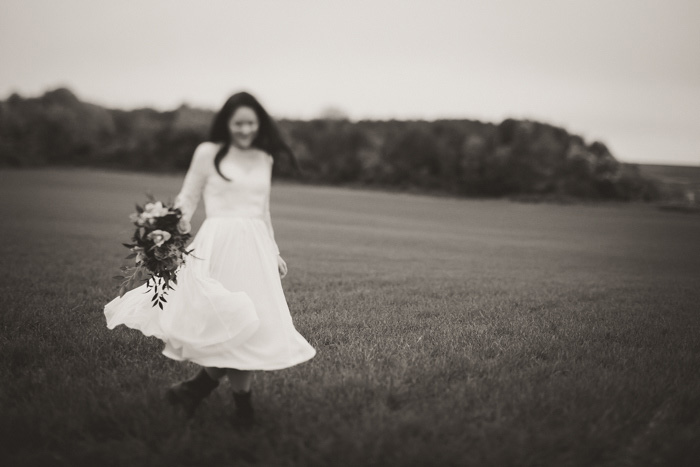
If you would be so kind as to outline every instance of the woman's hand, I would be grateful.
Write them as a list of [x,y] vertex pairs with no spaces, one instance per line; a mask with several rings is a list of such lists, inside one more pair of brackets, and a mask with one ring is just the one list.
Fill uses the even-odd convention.
[[285,277],[288,271],[287,265],[283,258],[279,255],[277,257],[278,266],[278,270],[281,278]]

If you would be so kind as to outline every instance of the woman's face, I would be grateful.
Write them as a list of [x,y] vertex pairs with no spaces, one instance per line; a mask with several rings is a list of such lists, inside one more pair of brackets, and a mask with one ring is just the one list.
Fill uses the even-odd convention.
[[259,126],[259,121],[256,113],[251,107],[241,106],[233,113],[228,124],[233,144],[241,148],[249,148],[257,135]]

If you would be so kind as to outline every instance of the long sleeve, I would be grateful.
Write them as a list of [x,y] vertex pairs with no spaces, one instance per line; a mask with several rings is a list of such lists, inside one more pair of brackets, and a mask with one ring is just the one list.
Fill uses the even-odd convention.
[[263,219],[267,227],[268,232],[272,242],[275,254],[279,255],[280,252],[275,240],[274,234],[274,230],[272,226],[270,211],[270,194],[268,194],[265,201],[265,205]]
[[211,143],[202,143],[197,148],[194,153],[190,166],[186,175],[180,192],[175,199],[174,204],[176,208],[180,208],[183,214],[183,218],[189,222],[194,214],[198,205],[209,172],[209,168],[207,162],[209,158],[207,153],[211,152]]

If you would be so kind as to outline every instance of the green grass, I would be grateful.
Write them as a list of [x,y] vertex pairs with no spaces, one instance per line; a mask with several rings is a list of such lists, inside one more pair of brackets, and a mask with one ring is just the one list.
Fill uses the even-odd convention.
[[4,171],[0,171],[0,259],[0,465],[170,465],[357,466],[432,465],[440,466],[695,465],[700,453],[700,218],[634,204],[557,205],[465,200],[279,184],[273,188],[272,211],[278,242],[291,271],[283,283],[297,328],[319,351],[312,361],[284,371],[257,373],[254,388],[260,424],[247,434],[229,428],[230,388],[225,382],[187,424],[161,400],[164,387],[193,373],[196,367],[168,360],[160,354],[160,341],[123,327],[107,331],[101,307],[117,293],[113,279],[126,251],[119,243],[130,237],[129,212],[148,190],[159,198],[172,198],[180,187],[181,177],[81,170]]

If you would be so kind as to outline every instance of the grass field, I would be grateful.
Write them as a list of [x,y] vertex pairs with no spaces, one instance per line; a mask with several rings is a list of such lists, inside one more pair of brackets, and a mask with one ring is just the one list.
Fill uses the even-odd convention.
[[641,164],[639,167],[640,172],[643,176],[651,178],[657,181],[660,185],[662,193],[673,194],[673,193],[686,195],[684,194],[691,192],[695,194],[696,202],[700,204],[700,166],[674,166],[647,164]]
[[254,389],[260,424],[250,432],[239,433],[228,426],[230,388],[224,383],[187,424],[161,400],[164,387],[193,373],[196,367],[171,361],[160,355],[161,343],[124,327],[107,331],[101,307],[116,294],[115,275],[126,250],[119,244],[130,236],[129,213],[149,190],[158,198],[172,198],[180,187],[181,177],[80,170],[0,171],[1,258],[0,273],[0,465],[45,465],[443,466],[696,465],[700,452],[700,216],[661,211],[647,204],[557,205],[465,200],[279,184],[273,188],[272,213],[278,242],[291,270],[283,285],[298,329],[319,351],[312,361],[288,370],[257,374]]

